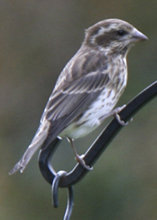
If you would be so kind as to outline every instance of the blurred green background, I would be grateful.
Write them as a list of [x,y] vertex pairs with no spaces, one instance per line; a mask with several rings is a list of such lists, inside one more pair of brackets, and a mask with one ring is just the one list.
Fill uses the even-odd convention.
[[[51,202],[51,187],[42,177],[38,168],[37,153],[23,174],[18,173],[12,176],[8,176],[8,172],[16,162],[20,159],[31,140],[38,126],[40,117],[57,78],[63,67],[78,49],[84,37],[84,29],[101,20],[108,18],[120,18],[129,22],[149,37],[149,41],[138,44],[131,50],[128,57],[129,79],[127,88],[118,105],[126,103],[139,92],[155,80],[157,75],[157,0],[140,0],[136,1],[112,0],[56,0],[52,1],[44,0],[11,1],[0,0],[0,126],[0,220],[15,220],[19,219],[28,220],[62,219],[66,204],[66,189],[59,189],[59,209],[53,209]],[[133,121],[120,132],[94,166],[94,170],[89,173],[84,179],[75,186],[75,205],[71,219],[108,220],[157,220],[157,127],[157,103],[155,99],[134,117]],[[73,153],[68,143],[64,141],[58,149],[53,162],[56,170],[63,169],[70,170],[75,164]],[[90,135],[76,142],[78,152],[83,153],[96,137],[105,125],[105,122],[102,127]]]

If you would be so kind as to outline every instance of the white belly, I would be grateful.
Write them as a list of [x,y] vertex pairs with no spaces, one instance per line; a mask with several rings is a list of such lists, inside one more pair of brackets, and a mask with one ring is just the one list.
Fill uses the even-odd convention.
[[78,121],[74,122],[67,127],[59,136],[64,137],[69,137],[75,139],[85,136],[97,128],[101,123],[100,118],[101,118],[107,114],[113,109],[116,104],[117,100],[115,97],[116,95],[114,90],[112,90],[109,97],[105,96],[110,92],[105,89],[105,91],[103,91],[97,100],[97,101],[92,104],[86,112],[82,116]]

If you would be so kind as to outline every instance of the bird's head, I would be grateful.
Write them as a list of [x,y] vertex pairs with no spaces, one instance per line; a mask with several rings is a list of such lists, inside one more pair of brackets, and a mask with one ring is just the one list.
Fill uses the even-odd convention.
[[135,43],[139,41],[146,40],[148,39],[144,34],[139,31],[134,27],[130,24],[122,20],[118,19],[108,19],[99,22],[92,26],[87,29],[86,32],[84,43],[87,46],[91,46],[107,53],[119,53],[126,54],[131,46]]

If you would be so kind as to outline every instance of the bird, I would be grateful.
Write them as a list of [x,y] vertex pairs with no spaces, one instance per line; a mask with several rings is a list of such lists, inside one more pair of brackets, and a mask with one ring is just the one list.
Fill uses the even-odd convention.
[[125,124],[120,118],[118,114],[125,106],[114,108],[122,94],[127,84],[128,74],[127,62],[126,58],[129,50],[136,42],[147,40],[147,36],[142,33],[129,23],[123,20],[114,18],[110,18],[98,22],[85,30],[85,36],[80,48],[63,69],[59,76],[52,92],[49,98],[39,124],[39,126],[35,135],[19,162],[15,165],[9,173],[11,175],[19,170],[22,173],[35,153],[39,149],[46,149],[56,137],[63,138],[67,138],[73,148],[76,160],[85,168],[89,170],[93,169],[87,165],[83,159],[83,157],[78,154],[74,145],[74,140],[86,136],[94,130],[107,118],[111,116],[115,116],[120,124]]

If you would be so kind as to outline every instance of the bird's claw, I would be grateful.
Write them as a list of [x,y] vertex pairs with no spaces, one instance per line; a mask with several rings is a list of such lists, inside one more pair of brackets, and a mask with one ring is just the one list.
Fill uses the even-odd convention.
[[119,124],[124,126],[128,125],[128,122],[126,122],[122,120],[121,119],[118,113],[116,115],[115,113],[115,118],[116,118]]
[[124,125],[122,126],[128,125],[128,122],[126,122],[122,120],[121,119],[119,115],[119,111],[120,112],[126,107],[125,103],[123,106],[119,107],[118,106],[115,110],[114,108],[114,113],[115,117],[120,125]]
[[81,156],[77,154],[78,155],[74,155],[77,157],[75,157],[77,162],[81,165],[86,169],[90,171],[93,170],[93,167],[88,166],[85,162],[83,158],[84,156],[85,155],[81,155]]

